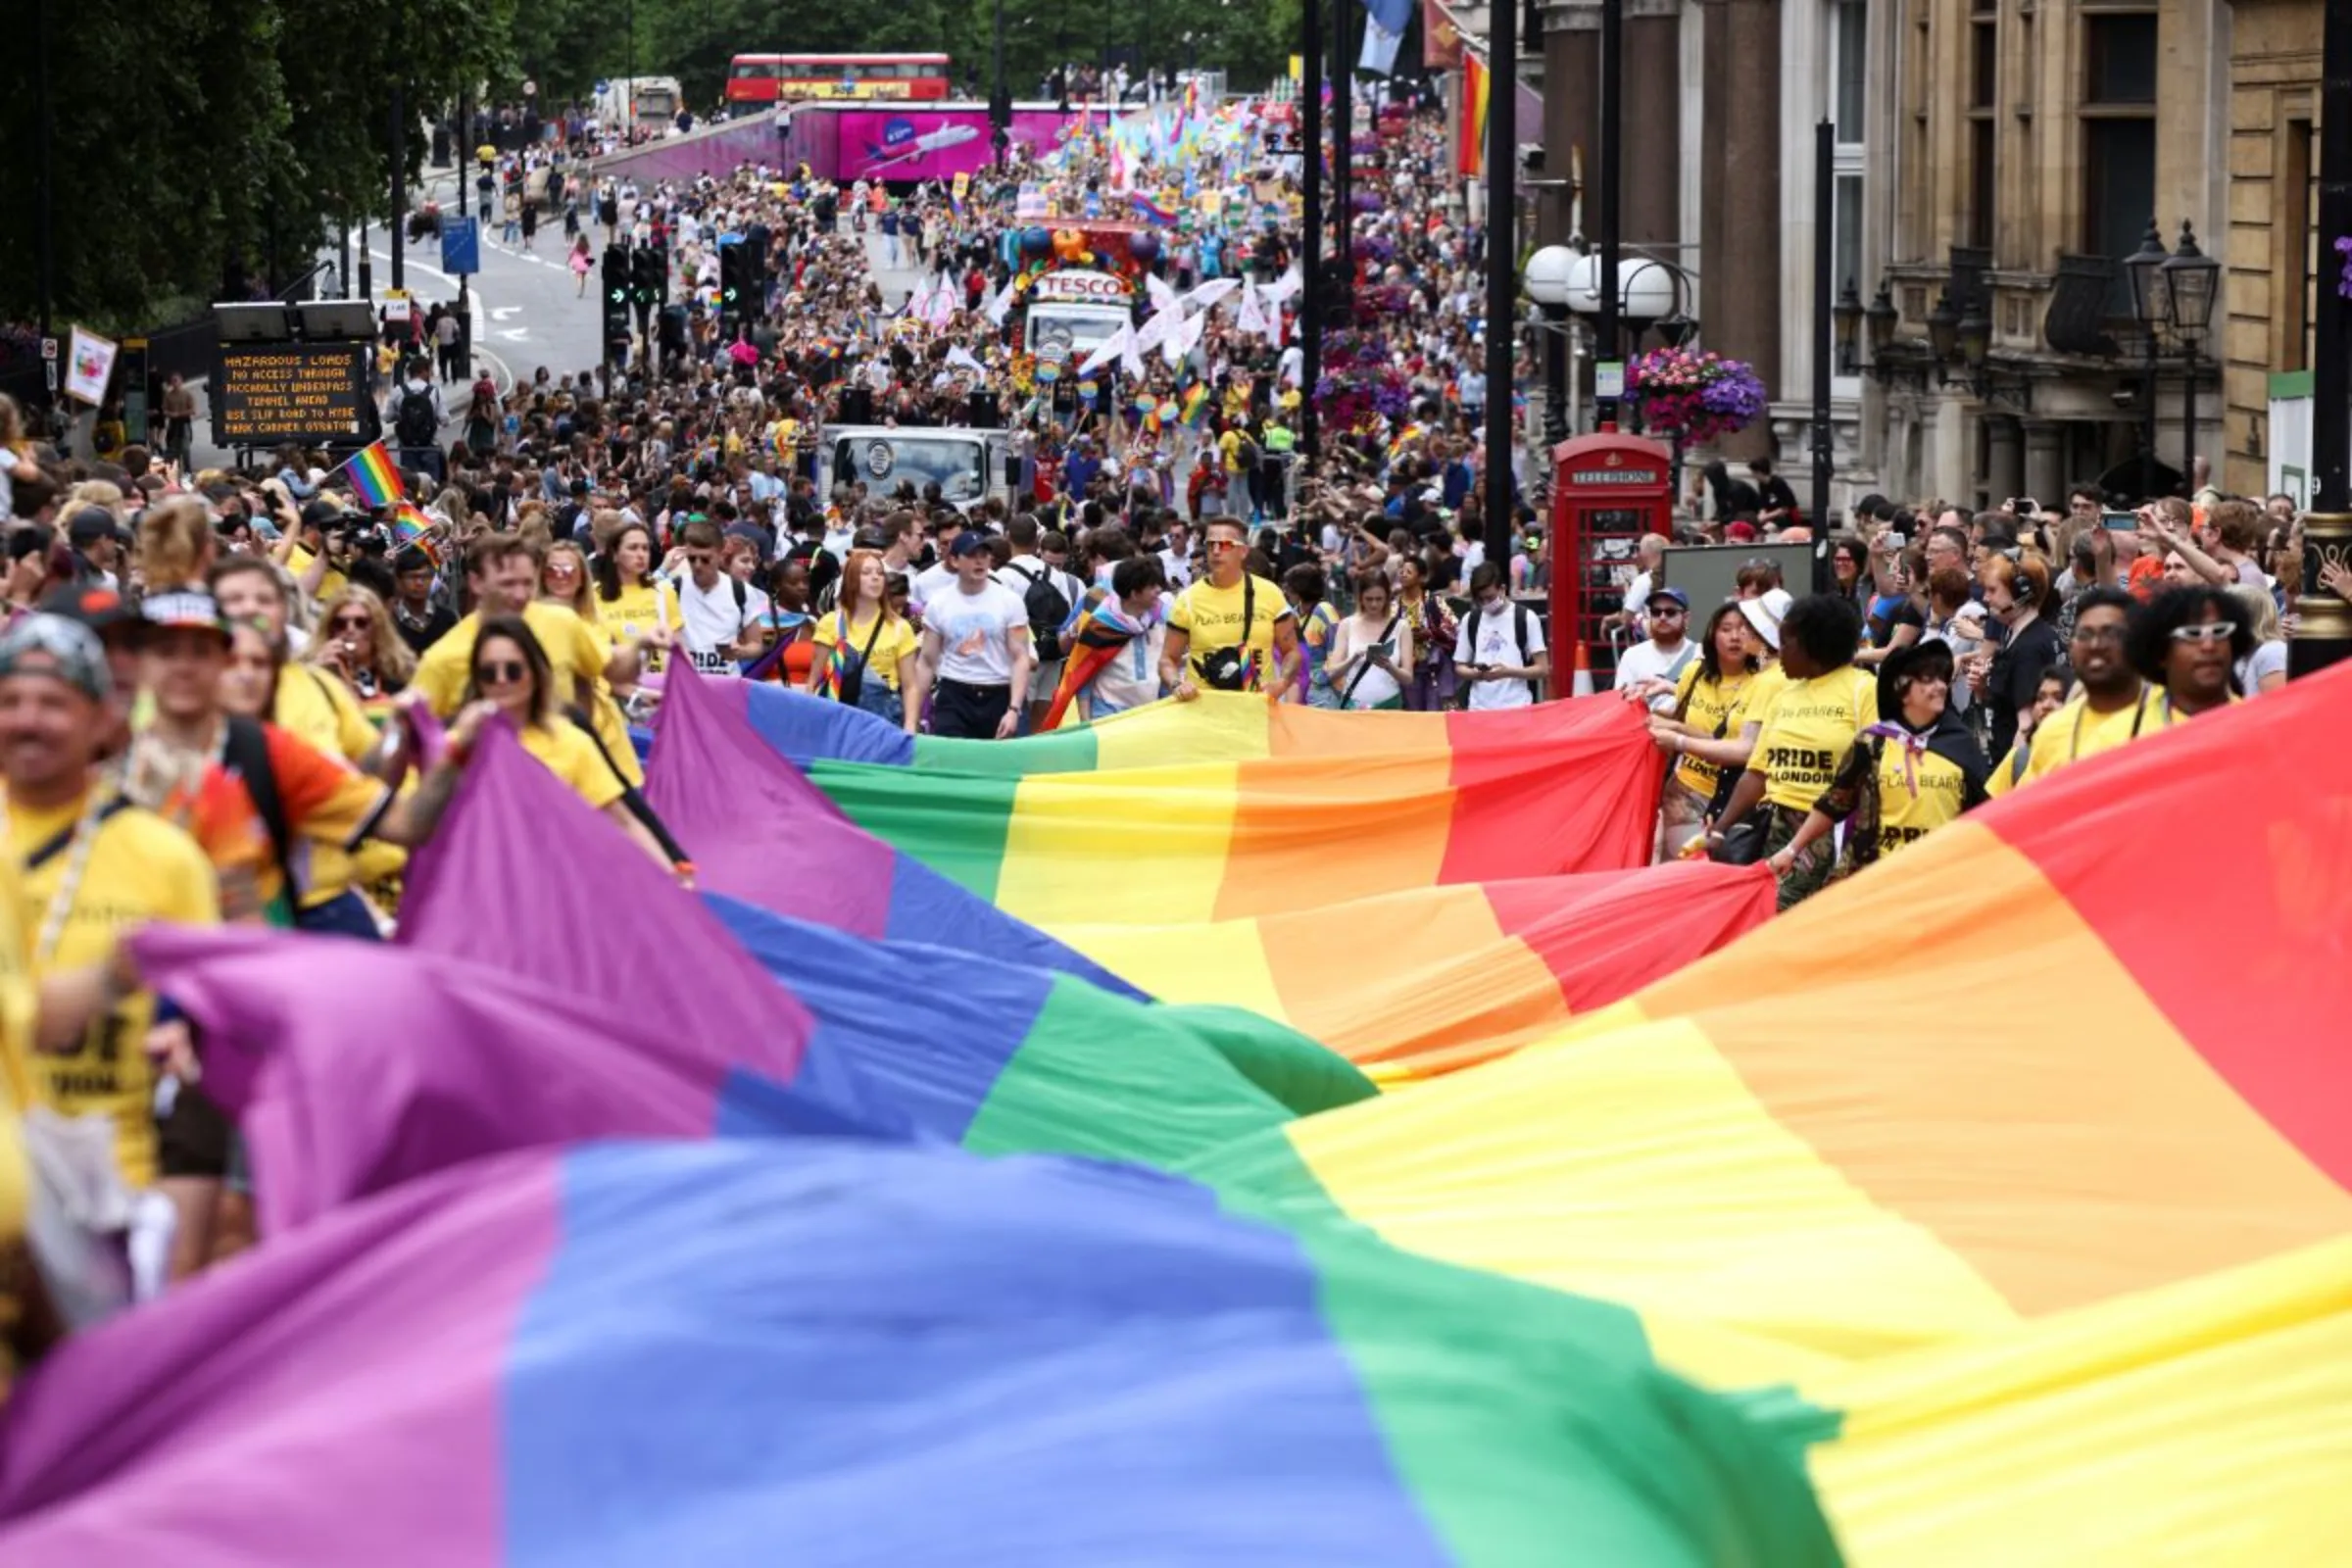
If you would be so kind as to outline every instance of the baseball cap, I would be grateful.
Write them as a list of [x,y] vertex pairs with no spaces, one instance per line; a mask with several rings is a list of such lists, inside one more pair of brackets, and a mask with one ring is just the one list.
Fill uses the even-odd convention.
[[1661,599],[1668,600],[1687,612],[1690,608],[1690,601],[1686,592],[1679,588],[1668,586],[1658,586],[1651,590],[1644,603],[1644,608],[1651,606]]
[[147,597],[140,606],[141,616],[147,626],[158,629],[200,629],[213,631],[225,638],[228,630],[217,601],[211,593],[198,589],[184,589]]
[[74,621],[102,637],[112,629],[137,623],[137,612],[125,598],[114,588],[93,583],[62,587],[50,594],[38,607],[39,612]]
[[127,536],[112,513],[103,507],[85,506],[75,511],[68,520],[67,529],[69,540],[74,547],[84,547],[101,539],[126,540]]
[[[94,701],[104,701],[113,687],[104,647],[96,631],[83,623],[61,615],[41,612],[24,616],[0,637],[0,679],[19,673],[48,673],[77,689]],[[47,667],[36,669],[26,665],[28,660],[41,660]]]
[[1793,597],[1787,589],[1774,588],[1757,598],[1739,602],[1741,612],[1757,635],[1776,651],[1781,648],[1781,624],[1793,602]]
[[967,529],[956,535],[948,552],[950,558],[954,559],[975,554],[985,554],[989,548],[987,535],[977,530]]
[[300,526],[305,527],[325,527],[336,522],[342,517],[344,509],[334,502],[321,498],[314,498],[302,507],[299,516]]

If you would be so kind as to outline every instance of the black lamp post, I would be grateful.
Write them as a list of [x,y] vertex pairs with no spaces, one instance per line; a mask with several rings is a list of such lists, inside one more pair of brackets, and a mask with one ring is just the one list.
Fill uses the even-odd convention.
[[2183,490],[2193,483],[2197,422],[2197,369],[2199,341],[2209,325],[2221,264],[2200,252],[2189,223],[2184,219],[2178,248],[2159,268],[2171,320],[2183,350]]
[[1865,313],[1872,365],[1874,368],[1883,364],[1886,350],[1891,346],[1899,319],[1899,312],[1892,302],[1889,282],[1883,278],[1879,289]]
[[1957,347],[1962,363],[1973,372],[1983,371],[1989,354],[1991,326],[1981,306],[1972,301],[1958,322],[1956,330]]
[[1939,366],[1950,362],[1956,353],[1959,314],[1950,301],[1948,291],[1939,291],[1937,303],[1927,318],[1931,354]]
[[2156,487],[2156,373],[2160,334],[2165,324],[2169,302],[2160,281],[2162,269],[2168,258],[2156,220],[2151,217],[2139,249],[2124,261],[2133,318],[2143,332],[2145,379],[2142,413],[2142,501],[2153,499]]

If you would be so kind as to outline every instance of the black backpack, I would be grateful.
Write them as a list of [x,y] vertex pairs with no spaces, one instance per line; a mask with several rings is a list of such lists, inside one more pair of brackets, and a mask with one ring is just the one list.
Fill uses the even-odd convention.
[[[1531,613],[1525,605],[1513,601],[1511,608],[1514,649],[1523,665],[1529,657],[1528,621]],[[1467,619],[1466,628],[1469,646],[1475,655],[1477,649],[1478,628],[1485,612],[1483,607],[1473,608]],[[1473,685],[1465,680],[1457,689],[1454,700],[1459,708],[1467,710]],[[1524,681],[1533,700],[1542,701],[1542,693],[1540,681]]]
[[432,393],[428,390],[404,390],[397,411],[395,424],[397,438],[403,447],[416,448],[431,447],[437,443],[439,423],[434,407]]
[[1059,634],[1073,608],[1069,600],[1056,583],[1051,570],[1033,574],[1016,562],[1007,564],[1028,583],[1023,596],[1037,662],[1050,662],[1058,657]]

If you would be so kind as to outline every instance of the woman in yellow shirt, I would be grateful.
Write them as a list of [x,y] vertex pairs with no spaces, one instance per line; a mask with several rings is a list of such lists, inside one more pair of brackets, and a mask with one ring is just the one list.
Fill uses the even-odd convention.
[[669,857],[623,802],[627,786],[590,736],[557,709],[552,665],[543,647],[524,620],[515,615],[484,618],[474,645],[465,703],[467,712],[484,703],[514,722],[522,748],[660,862],[669,865]]
[[813,628],[814,653],[805,692],[855,706],[897,724],[903,722],[902,695],[915,668],[920,642],[909,623],[891,609],[887,597],[888,576],[879,551],[854,550],[846,563],[835,611],[818,617]]
[[1702,638],[1700,657],[1687,664],[1675,688],[1673,714],[1652,721],[1655,734],[1683,736],[1683,745],[1662,796],[1663,851],[1667,858],[1676,858],[1703,829],[1703,819],[1713,801],[1722,765],[1689,749],[1690,740],[1726,741],[1741,696],[1763,663],[1746,618],[1737,602],[1726,602],[1712,613]]
[[652,530],[644,523],[631,521],[620,528],[593,564],[600,622],[611,630],[616,643],[634,638],[652,645],[645,658],[649,672],[662,668],[662,653],[682,624],[682,612],[675,588],[654,574],[655,551]]

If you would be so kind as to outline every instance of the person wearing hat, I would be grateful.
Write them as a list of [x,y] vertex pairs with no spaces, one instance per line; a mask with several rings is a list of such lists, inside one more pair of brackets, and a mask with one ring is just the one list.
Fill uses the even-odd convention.
[[1651,590],[1643,604],[1647,639],[1626,650],[1619,660],[1614,687],[1629,700],[1645,702],[1652,711],[1668,712],[1674,705],[1674,693],[1684,670],[1699,654],[1697,642],[1688,635],[1689,595],[1678,587],[1660,586]]
[[932,734],[947,737],[1006,739],[1017,733],[1023,713],[1014,694],[1025,693],[1036,660],[1024,599],[993,578],[994,558],[987,535],[971,528],[958,533],[947,548],[956,582],[923,607],[923,629],[918,658],[904,696],[904,727],[909,735],[919,733],[926,695],[933,698]]
[[[1876,682],[1851,662],[1861,641],[1861,611],[1849,597],[1821,593],[1791,602],[1771,632],[1781,651],[1781,686],[1762,721],[1746,766],[1709,837],[1711,853],[1739,861],[1770,857],[1788,844],[1820,796],[1830,785],[1858,733],[1879,719]],[[1817,842],[1795,856],[1789,869],[1780,877],[1780,908],[1788,908],[1823,886],[1834,867],[1834,857]],[[1758,819],[1742,837],[1750,845],[1760,837],[1759,856],[1732,836],[1753,812]]]
[[109,508],[87,504],[73,511],[65,523],[77,582],[119,589],[121,573],[129,537]]
[[1861,730],[1833,779],[1790,839],[1767,860],[1776,875],[1785,878],[1839,821],[1845,823],[1844,845],[1835,876],[1848,875],[1949,823],[1986,799],[1988,766],[1978,742],[1948,702],[1957,669],[1951,648],[1939,641],[1907,646],[1883,661],[1877,678],[1877,706],[1882,717]]
[[[0,768],[10,839],[8,907],[24,911],[32,927],[7,956],[26,961],[36,982],[110,962],[121,937],[151,920],[209,926],[220,922],[213,868],[190,835],[101,783],[97,767],[117,724],[109,703],[115,689],[105,646],[92,628],[59,615],[35,612],[0,634]],[[152,1106],[157,1073],[145,1047],[156,1003],[145,991],[123,990],[82,1031],[55,1042],[32,1061],[31,1088],[37,1101],[64,1116],[102,1115],[112,1120],[118,1172],[133,1191],[153,1187],[161,1171]]]

